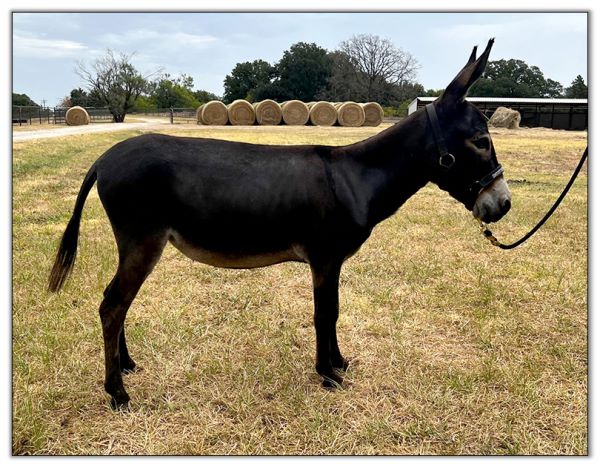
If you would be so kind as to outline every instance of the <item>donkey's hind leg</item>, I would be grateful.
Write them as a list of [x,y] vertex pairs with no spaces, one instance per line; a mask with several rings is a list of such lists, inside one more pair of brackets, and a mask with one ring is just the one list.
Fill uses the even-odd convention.
[[[122,325],[121,331],[119,335],[119,347],[120,367],[122,373],[130,373],[134,371],[136,367],[136,364],[130,356],[126,342],[125,333],[125,324]],[[104,292],[104,296],[106,297],[114,282],[115,282],[116,276],[115,276],[106,288]]]
[[[117,234],[117,239],[119,250],[119,265],[115,276],[107,288],[99,310],[103,332],[105,352],[105,389],[111,397],[111,404],[115,409],[127,404],[129,397],[124,388],[121,371],[125,368],[120,365],[128,363],[129,356],[126,348],[123,331],[125,318],[128,310],[139,289],[158,261],[166,243],[167,237],[166,233],[162,235],[152,235],[138,241],[124,240]],[[127,355],[121,355],[121,350],[125,351]]]
[[120,364],[121,372],[125,374],[134,372],[137,366],[134,360],[130,356],[126,342],[125,335],[125,324],[122,325],[121,331],[119,335],[119,350]]

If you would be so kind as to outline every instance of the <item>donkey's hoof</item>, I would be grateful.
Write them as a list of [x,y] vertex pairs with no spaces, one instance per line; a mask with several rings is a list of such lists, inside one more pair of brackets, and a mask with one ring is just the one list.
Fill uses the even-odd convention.
[[121,371],[124,374],[134,373],[135,372],[139,370],[139,369],[134,361],[130,358],[125,361],[120,363]]
[[112,409],[116,411],[125,411],[129,410],[129,405],[130,397],[125,393],[119,394],[115,396],[111,396],[110,404]]
[[126,365],[121,367],[121,373],[124,374],[130,374],[138,372],[142,370],[142,368],[133,363],[133,365]]
[[111,407],[114,411],[121,412],[129,411],[130,407],[129,406],[129,401],[122,402],[118,402],[114,397],[111,397],[111,399],[110,403]]
[[321,375],[323,379],[322,387],[328,390],[335,390],[344,388],[343,383],[343,378],[333,372],[331,375]]
[[350,360],[349,360],[342,357],[340,359],[332,362],[332,365],[335,370],[343,371],[343,372],[347,371],[348,368],[350,364]]

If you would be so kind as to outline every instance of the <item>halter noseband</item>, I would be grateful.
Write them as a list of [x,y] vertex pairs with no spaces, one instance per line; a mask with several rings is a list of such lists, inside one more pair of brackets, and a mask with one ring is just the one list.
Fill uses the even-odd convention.
[[[432,130],[434,138],[439,155],[438,163],[446,171],[450,170],[457,160],[455,158],[447,149],[436,112],[436,111],[432,102],[425,107],[430,126]],[[469,192],[479,193],[493,182],[497,178],[503,174],[503,168],[499,163],[494,169],[480,179],[473,182],[469,189]]]

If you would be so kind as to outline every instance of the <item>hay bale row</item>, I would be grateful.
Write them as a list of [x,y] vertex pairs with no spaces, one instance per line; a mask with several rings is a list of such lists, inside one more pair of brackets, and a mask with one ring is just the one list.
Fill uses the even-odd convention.
[[279,125],[281,122],[283,116],[282,109],[278,103],[269,99],[267,99],[260,102],[253,104],[254,109],[256,117],[256,120],[259,125]]
[[316,126],[333,126],[337,121],[337,111],[335,107],[332,103],[323,101],[318,101],[320,102],[309,103],[310,119],[311,123]]
[[309,122],[316,126],[332,126],[336,124],[349,127],[372,126],[378,126],[383,120],[383,108],[376,102],[362,103],[349,102],[337,103],[332,103],[324,101],[304,103],[298,100],[285,101],[281,104],[269,99],[253,104],[241,99],[233,102],[227,106],[219,101],[211,101],[199,107],[197,111],[197,124],[212,125],[225,125],[228,121],[233,125],[252,125],[256,122],[260,125],[277,125],[282,122],[287,125],[303,126]]
[[364,112],[365,118],[363,125],[366,126],[379,126],[383,122],[384,114],[383,107],[382,109],[381,105],[375,102],[370,102],[361,104]]
[[291,100],[285,102],[281,104],[283,120],[287,125],[304,125],[308,122],[309,116],[309,109],[307,105],[303,102],[298,100]]
[[361,105],[354,102],[335,103],[335,105],[337,112],[337,121],[340,126],[355,127],[359,127],[363,125],[365,121],[365,113]]
[[253,125],[256,119],[254,108],[248,101],[242,99],[238,99],[229,104],[227,108],[228,111],[229,121],[232,125]]
[[65,116],[65,120],[67,125],[71,126],[86,125],[90,123],[90,118],[88,113],[85,108],[78,106],[73,106],[68,109]]
[[214,100],[200,106],[197,110],[197,121],[199,124],[210,125],[226,125],[229,119],[227,106],[220,101]]

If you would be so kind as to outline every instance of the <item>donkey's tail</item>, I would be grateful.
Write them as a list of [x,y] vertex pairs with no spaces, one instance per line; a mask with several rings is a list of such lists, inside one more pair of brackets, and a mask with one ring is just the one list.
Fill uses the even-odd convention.
[[71,272],[75,261],[77,249],[80,222],[83,208],[86,199],[97,178],[96,163],[94,163],[84,178],[82,185],[78,194],[72,216],[68,223],[60,244],[53,267],[50,274],[48,286],[48,290],[52,292],[58,292]]

